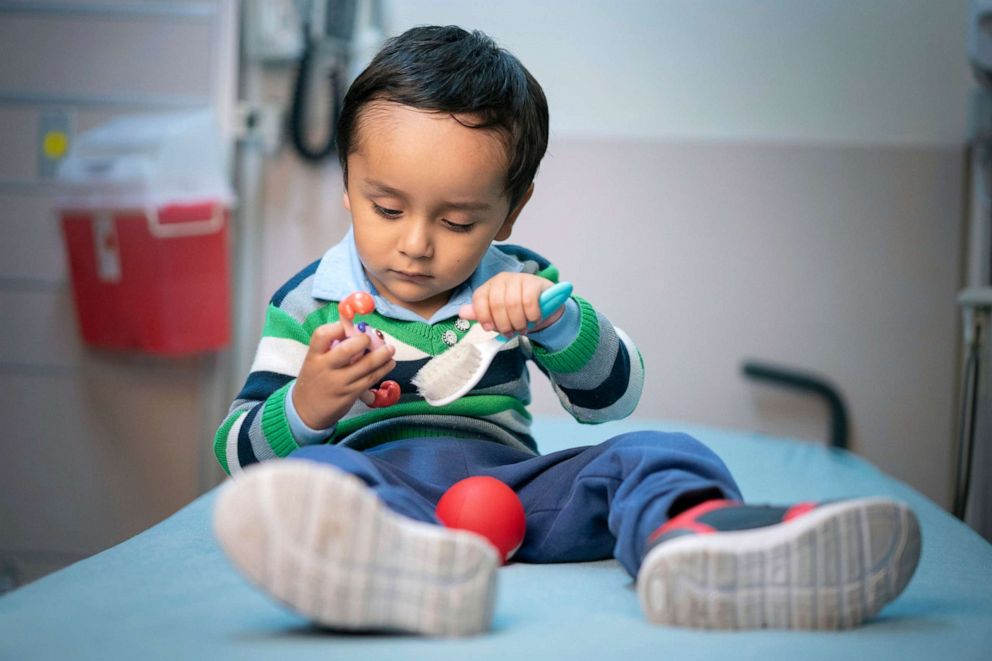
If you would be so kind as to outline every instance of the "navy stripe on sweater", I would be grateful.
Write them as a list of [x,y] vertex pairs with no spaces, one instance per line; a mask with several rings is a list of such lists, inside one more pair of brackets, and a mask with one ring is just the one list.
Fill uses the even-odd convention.
[[410,383],[414,376],[431,358],[424,358],[415,360],[398,361],[394,368],[383,380],[395,380],[400,386],[401,390],[401,394],[417,393],[417,388]]
[[291,381],[294,377],[277,373],[265,371],[251,372],[241,392],[237,395],[237,399],[262,401],[266,399],[274,392]]
[[498,352],[483,377],[475,387],[475,389],[482,389],[497,386],[518,380],[526,370],[526,360],[518,349]]
[[572,405],[588,409],[601,409],[609,407],[621,398],[626,392],[629,383],[630,369],[629,355],[624,344],[621,340],[618,344],[617,354],[609,376],[593,390],[560,388]]
[[250,464],[259,462],[252,447],[249,431],[256,416],[263,407],[261,406],[255,406],[246,414],[243,422],[239,430],[237,444],[239,466],[244,467]]

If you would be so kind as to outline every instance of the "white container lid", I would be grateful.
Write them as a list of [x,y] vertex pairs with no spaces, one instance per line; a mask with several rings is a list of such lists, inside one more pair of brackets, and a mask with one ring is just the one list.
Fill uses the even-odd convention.
[[60,164],[56,178],[60,185],[57,206],[67,209],[137,209],[158,208],[166,205],[212,201],[230,205],[234,198],[227,176],[227,150],[211,109],[154,114],[121,116],[79,135],[66,158]]

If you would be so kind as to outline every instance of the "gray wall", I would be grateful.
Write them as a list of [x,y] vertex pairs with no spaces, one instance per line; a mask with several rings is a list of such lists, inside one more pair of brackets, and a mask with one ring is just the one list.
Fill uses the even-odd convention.
[[[826,407],[813,400],[746,383],[737,372],[742,359],[754,357],[827,375],[846,395],[852,419],[852,448],[884,469],[914,485],[939,502],[947,504],[955,365],[957,267],[959,261],[961,166],[957,150],[902,147],[824,147],[799,145],[576,140],[561,140],[542,173],[539,187],[515,238],[555,254],[563,273],[637,340],[645,358],[647,381],[638,414],[824,441],[828,424]],[[538,410],[556,409],[555,399],[543,392]]]

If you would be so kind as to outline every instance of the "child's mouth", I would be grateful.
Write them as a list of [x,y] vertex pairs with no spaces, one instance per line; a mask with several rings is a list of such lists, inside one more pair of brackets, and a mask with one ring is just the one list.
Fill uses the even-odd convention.
[[407,280],[413,282],[422,282],[431,278],[432,276],[420,273],[393,270],[393,273],[397,275],[401,279]]

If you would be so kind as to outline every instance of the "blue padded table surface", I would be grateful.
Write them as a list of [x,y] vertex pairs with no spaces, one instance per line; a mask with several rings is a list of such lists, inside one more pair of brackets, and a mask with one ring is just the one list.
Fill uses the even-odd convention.
[[265,597],[234,572],[211,535],[211,514],[216,491],[211,491],[156,526],[123,543],[0,598],[0,659],[295,659],[509,660],[523,656],[535,659],[669,659],[686,658],[837,659],[992,659],[992,546],[926,498],[852,454],[809,443],[636,419],[591,428],[561,418],[535,421],[535,433],[543,452],[594,443],[635,428],[689,432],[707,443],[728,463],[748,501],[783,503],[802,500],[886,494],[909,502],[923,524],[923,551],[917,574],[901,597],[865,626],[844,632],[794,632],[780,631],[712,632],[660,627],[647,623],[640,611],[632,581],[615,561],[542,566],[513,564],[501,569],[494,629],[490,634],[464,639],[429,639],[412,636],[327,633]]

